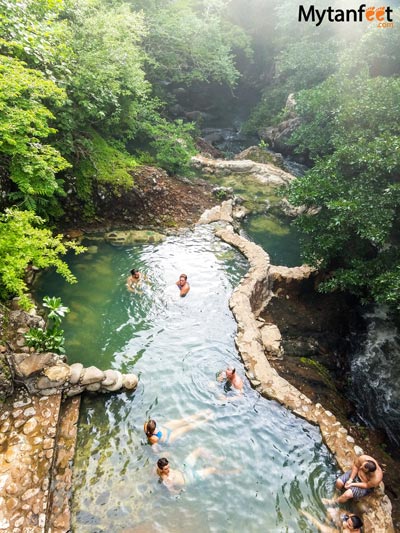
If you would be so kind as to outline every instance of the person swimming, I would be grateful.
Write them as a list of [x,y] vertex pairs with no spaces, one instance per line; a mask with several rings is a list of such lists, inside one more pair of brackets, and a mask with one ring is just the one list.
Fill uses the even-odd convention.
[[130,277],[129,275],[126,282],[127,290],[131,292],[135,292],[137,285],[141,279],[141,274],[138,270],[134,269],[133,268],[130,272]]
[[181,274],[178,281],[177,280],[176,284],[180,291],[180,296],[182,297],[186,296],[190,289],[190,285],[187,281],[187,275],[185,274]]
[[147,437],[148,441],[151,445],[159,443],[164,444],[171,443],[189,431],[201,425],[212,417],[212,413],[210,408],[183,419],[172,420],[162,426],[157,431],[157,424],[155,420],[151,419],[144,423],[144,431]]

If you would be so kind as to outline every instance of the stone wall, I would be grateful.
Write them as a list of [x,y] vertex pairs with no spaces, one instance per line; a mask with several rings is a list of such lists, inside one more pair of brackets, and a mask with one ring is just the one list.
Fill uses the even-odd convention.
[[[240,250],[249,261],[249,270],[233,293],[229,304],[237,322],[238,327],[235,342],[245,365],[246,373],[253,387],[268,399],[274,399],[311,423],[319,426],[323,440],[334,455],[342,471],[350,469],[356,456],[363,454],[363,450],[355,444],[354,440],[331,412],[326,410],[319,403],[315,404],[306,396],[280,376],[268,361],[260,327],[264,327],[264,323],[257,320],[258,316],[268,303],[273,295],[272,290],[273,277],[276,273],[271,265],[268,254],[260,247],[236,234],[230,225],[225,223],[225,227],[216,231],[218,237]],[[359,511],[363,513],[365,533],[394,533],[391,515],[391,504],[389,498],[385,495],[383,482],[371,496],[364,498],[359,505]],[[291,275],[305,275],[304,267]],[[202,223],[206,223],[206,217],[202,216]],[[215,212],[211,220],[215,221]]]
[[13,302],[13,308],[8,312],[7,332],[2,332],[3,343],[0,347],[0,354],[7,369],[6,387],[0,379],[0,392],[5,400],[0,406],[0,531],[19,533],[64,533],[70,530],[71,515],[70,504],[72,485],[72,464],[75,450],[80,400],[80,394],[84,392],[107,393],[135,389],[139,380],[135,374],[123,374],[115,370],[101,370],[93,366],[86,368],[80,363],[68,365],[64,356],[52,353],[36,353],[25,344],[24,334],[32,327],[45,327],[44,320],[33,311],[28,313],[17,308],[17,302]]

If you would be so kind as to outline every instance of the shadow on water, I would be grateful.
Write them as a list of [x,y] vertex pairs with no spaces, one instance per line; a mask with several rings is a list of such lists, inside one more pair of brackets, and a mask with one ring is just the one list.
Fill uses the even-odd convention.
[[[323,519],[324,512],[320,497],[332,495],[336,469],[333,458],[323,444],[318,430],[275,403],[264,399],[245,382],[244,397],[233,401],[234,392],[224,393],[223,383],[216,382],[216,373],[230,364],[244,377],[244,370],[234,344],[236,324],[228,308],[229,296],[246,270],[247,264],[241,255],[214,237],[210,227],[202,227],[177,237],[169,237],[162,244],[113,248],[101,242],[89,261],[83,257],[71,258],[71,267],[80,280],[77,286],[68,286],[49,273],[41,279],[40,294],[59,295],[73,311],[66,322],[66,346],[70,361],[134,372],[140,377],[136,393],[102,396],[86,395],[82,404],[74,472],[73,518],[75,531],[86,533],[117,531],[184,532],[282,532],[313,531],[298,511],[301,507]],[[204,447],[210,454],[209,459],[199,459],[199,468],[219,462],[219,468],[224,472],[187,486],[180,494],[171,494],[158,482],[154,465],[160,456],[167,456],[173,468],[182,468],[188,453],[199,446]],[[156,450],[146,444],[142,423],[150,416],[161,423],[193,414],[204,409],[211,409],[211,418],[170,445]],[[134,266],[146,273],[150,281],[141,294],[128,294],[125,285],[127,273]],[[181,272],[188,273],[191,290],[187,298],[180,298],[175,282]]]

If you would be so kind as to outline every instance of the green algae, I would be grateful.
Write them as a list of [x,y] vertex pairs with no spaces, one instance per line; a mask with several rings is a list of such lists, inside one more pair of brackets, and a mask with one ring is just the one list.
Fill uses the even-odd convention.
[[258,217],[251,219],[248,226],[251,231],[256,233],[261,232],[266,232],[279,236],[289,235],[290,231],[290,227],[287,225],[285,225],[280,221],[274,217]]
[[326,385],[330,388],[332,389],[336,389],[336,387],[333,380],[330,375],[328,370],[320,363],[310,358],[305,357],[301,357],[300,359],[302,363],[316,370],[322,379],[325,384]]

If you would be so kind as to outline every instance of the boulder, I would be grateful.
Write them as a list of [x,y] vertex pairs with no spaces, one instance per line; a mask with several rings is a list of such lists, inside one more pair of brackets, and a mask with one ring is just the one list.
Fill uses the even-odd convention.
[[105,240],[114,245],[128,245],[138,243],[157,243],[165,239],[165,235],[151,230],[130,230],[126,231],[113,231],[105,234],[104,236]]
[[126,374],[122,376],[122,387],[128,390],[132,390],[136,389],[138,382],[138,377],[134,374]]
[[16,376],[22,378],[26,378],[42,371],[45,367],[57,364],[60,360],[60,356],[52,353],[35,353],[27,356],[25,353],[14,353],[9,356],[9,360],[13,366]]
[[70,366],[70,371],[71,371],[69,379],[70,384],[72,385],[76,385],[79,381],[84,367],[81,363],[75,363]]
[[67,364],[60,363],[60,364],[46,368],[44,371],[45,376],[47,376],[51,381],[63,383],[69,379],[71,372],[70,368]]
[[80,381],[82,385],[87,385],[98,382],[102,382],[104,379],[104,372],[98,369],[97,367],[91,366],[92,367],[85,368],[83,371],[82,376]]

